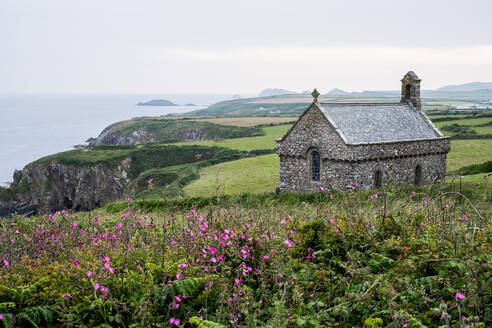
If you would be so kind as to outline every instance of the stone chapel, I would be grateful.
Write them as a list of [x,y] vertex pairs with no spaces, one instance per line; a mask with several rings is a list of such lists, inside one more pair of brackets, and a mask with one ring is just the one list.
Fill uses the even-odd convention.
[[446,168],[446,156],[450,149],[450,139],[442,135],[421,110],[420,87],[421,81],[413,71],[408,71],[401,81],[401,101],[393,103],[319,103],[316,88],[312,93],[314,100],[288,132],[281,139],[277,140],[277,153],[280,158],[280,192],[316,192],[323,188],[344,191],[355,191],[381,187],[384,181],[392,179],[394,184],[403,184],[426,185],[444,180]]

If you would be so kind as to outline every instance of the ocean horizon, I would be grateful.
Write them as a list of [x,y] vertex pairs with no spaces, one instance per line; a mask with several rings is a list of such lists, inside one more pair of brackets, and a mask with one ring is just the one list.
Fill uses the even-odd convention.
[[[232,99],[232,94],[124,94],[120,95],[112,94],[0,94],[0,185],[6,186],[13,181],[14,170],[20,170],[27,164],[42,157],[71,149],[76,145],[84,144],[88,138],[95,137],[107,126],[118,121],[144,116],[159,116],[171,114],[181,114],[191,111],[204,108],[216,102]],[[140,102],[145,102],[154,99],[167,99],[180,106],[136,106]],[[191,102],[196,106],[183,106]]]

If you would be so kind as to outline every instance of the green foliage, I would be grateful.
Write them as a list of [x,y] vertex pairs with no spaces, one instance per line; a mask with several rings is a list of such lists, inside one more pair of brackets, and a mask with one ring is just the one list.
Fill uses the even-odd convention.
[[476,131],[471,128],[471,127],[454,123],[454,124],[449,125],[445,125],[441,127],[442,130],[452,132],[459,134],[475,134],[476,136]]
[[456,173],[458,173],[462,175],[468,175],[492,172],[492,161],[488,161],[480,164],[476,164],[463,167],[456,171]]
[[194,316],[189,319],[189,323],[193,326],[191,327],[200,328],[224,328],[227,326],[218,323],[202,319],[198,317]]
[[[447,111],[430,111],[429,113],[429,117],[432,121],[433,123],[444,122],[459,120],[466,120],[484,118],[492,118],[492,113],[486,113],[488,112],[480,113],[476,113],[469,115],[463,115],[457,114]],[[434,117],[431,115],[436,115],[437,114],[443,115],[438,117]]]
[[25,192],[30,188],[31,184],[24,180],[23,180],[19,186],[14,188],[9,188],[1,187],[0,185],[0,200],[7,201],[11,201],[15,200],[17,194]]

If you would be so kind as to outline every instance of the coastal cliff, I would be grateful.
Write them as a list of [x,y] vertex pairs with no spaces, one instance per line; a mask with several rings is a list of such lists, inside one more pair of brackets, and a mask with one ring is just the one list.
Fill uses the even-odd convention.
[[29,166],[20,171],[15,171],[14,180],[10,188],[14,190],[19,190],[10,201],[0,201],[0,215],[6,215],[12,212],[24,214],[29,213],[46,212],[66,208],[77,210],[91,210],[101,206],[110,201],[120,199],[124,194],[130,180],[127,174],[131,159],[123,159],[117,168],[109,168],[101,165],[77,167],[58,163],[52,163],[40,166]]
[[73,209],[77,211],[87,211],[103,206],[107,203],[129,196],[141,195],[163,197],[179,197],[183,185],[199,177],[197,172],[199,168],[223,162],[244,158],[249,153],[218,147],[157,145],[136,146],[99,146],[89,149],[77,149],[48,156],[29,164],[21,171],[16,171],[10,188],[0,187],[0,217],[8,216],[14,213],[23,214],[45,213],[62,209]]

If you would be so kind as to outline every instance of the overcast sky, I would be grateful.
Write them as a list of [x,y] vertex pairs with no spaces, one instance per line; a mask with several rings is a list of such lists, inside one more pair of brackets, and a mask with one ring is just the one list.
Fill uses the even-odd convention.
[[395,90],[399,88],[399,81],[406,71],[413,70],[423,79],[423,89],[433,89],[444,85],[478,81],[492,81],[492,0],[370,0],[277,1],[263,0],[174,0],[0,0],[0,93],[244,93],[255,94],[268,86],[299,91],[316,88],[324,92],[336,87],[348,90]]

